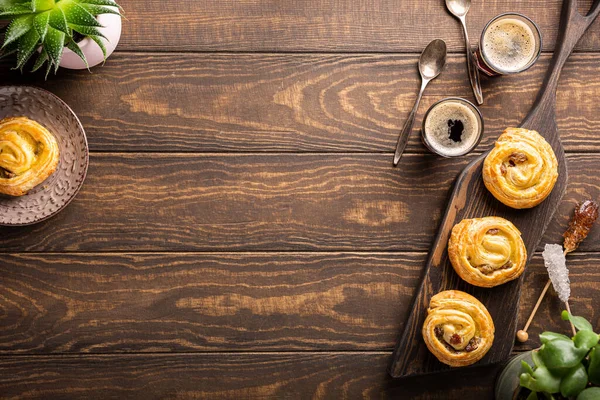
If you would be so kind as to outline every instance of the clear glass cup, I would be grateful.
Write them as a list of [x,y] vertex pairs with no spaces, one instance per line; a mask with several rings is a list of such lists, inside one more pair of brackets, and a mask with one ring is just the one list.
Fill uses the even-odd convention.
[[[496,76],[513,74],[525,71],[535,64],[541,54],[542,44],[542,37],[539,28],[530,18],[518,13],[505,13],[497,16],[488,22],[482,32],[478,48],[476,52],[476,57],[479,70],[489,76]],[[495,52],[491,50],[494,36],[498,40],[502,41],[498,47],[508,51],[504,59],[500,59],[499,51]],[[503,35],[493,35],[493,31],[504,24],[508,29],[505,30],[499,29]],[[518,60],[514,67],[507,68],[507,65],[511,63],[511,60]],[[526,46],[521,46],[528,38],[531,43]],[[523,54],[524,48],[529,49],[528,54]],[[513,28],[514,32],[509,35],[510,28]],[[525,39],[512,40],[521,36]],[[517,56],[511,57],[510,53]],[[519,32],[525,35],[518,35]]]
[[[432,152],[443,157],[448,158],[463,156],[474,150],[480,142],[482,138],[484,130],[484,122],[483,117],[479,109],[471,102],[465,99],[457,97],[447,97],[433,104],[428,110],[424,116],[422,124],[421,135],[424,145]],[[470,136],[465,143],[459,143],[449,139],[452,137],[452,129],[457,122],[456,117],[461,120],[462,129],[464,134],[465,128],[471,131]],[[440,133],[445,134],[447,131],[449,138],[440,138]],[[465,127],[465,124],[469,124],[473,126],[469,126]]]

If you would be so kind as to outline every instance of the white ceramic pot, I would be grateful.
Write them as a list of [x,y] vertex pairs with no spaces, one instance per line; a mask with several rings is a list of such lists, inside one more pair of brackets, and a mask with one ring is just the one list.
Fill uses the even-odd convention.
[[[122,19],[120,15],[110,14],[102,14],[96,17],[99,22],[103,27],[99,29],[107,39],[101,39],[105,45],[107,58],[111,55],[117,46],[121,35],[122,23]],[[92,40],[87,37],[77,44],[84,54],[88,62],[90,68],[95,66],[104,62],[104,57],[101,48]],[[61,59],[60,66],[68,69],[86,69],[86,65],[80,57],[68,48],[65,48]]]

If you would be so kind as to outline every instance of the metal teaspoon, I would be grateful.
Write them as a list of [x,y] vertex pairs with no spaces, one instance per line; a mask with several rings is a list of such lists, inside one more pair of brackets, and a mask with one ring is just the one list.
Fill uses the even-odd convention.
[[413,108],[407,119],[401,132],[396,147],[393,165],[397,166],[401,158],[407,144],[409,136],[413,126],[417,110],[424,91],[429,82],[438,76],[444,68],[446,61],[446,52],[447,54],[446,44],[443,40],[437,39],[429,43],[422,53],[419,60],[419,70],[421,78],[421,87]]
[[474,54],[471,50],[470,41],[468,35],[466,23],[466,17],[471,5],[471,0],[445,0],[446,6],[450,13],[454,15],[458,19],[459,19],[463,28],[467,57],[468,74],[470,81],[476,100],[479,105],[483,104],[483,96],[480,81],[479,71],[477,65]]

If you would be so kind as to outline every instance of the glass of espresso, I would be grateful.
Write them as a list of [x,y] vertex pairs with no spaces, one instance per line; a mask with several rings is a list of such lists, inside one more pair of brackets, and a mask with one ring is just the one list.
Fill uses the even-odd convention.
[[464,155],[472,151],[480,142],[484,129],[483,118],[478,108],[472,103],[464,99],[455,97],[451,97],[439,101],[433,104],[424,116],[422,130],[422,139],[426,147],[433,152],[444,157],[456,157]]
[[532,66],[540,56],[542,45],[542,40],[540,30],[532,20],[522,14],[512,13],[506,13],[493,18],[485,27],[482,33],[479,46],[476,55],[479,69],[489,76],[494,76],[518,73],[526,70]]

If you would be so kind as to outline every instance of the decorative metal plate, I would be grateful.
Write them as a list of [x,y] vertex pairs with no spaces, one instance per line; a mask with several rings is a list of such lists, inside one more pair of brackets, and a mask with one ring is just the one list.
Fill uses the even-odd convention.
[[66,207],[79,191],[86,176],[88,165],[88,145],[84,130],[80,122],[69,106],[56,96],[46,90],[29,86],[6,86],[0,88],[0,120],[7,117],[24,116],[36,121],[47,128],[56,138],[59,145],[60,159],[57,169],[49,178],[22,197],[13,197],[0,195],[0,225],[10,226],[27,225],[33,224],[52,217]]

